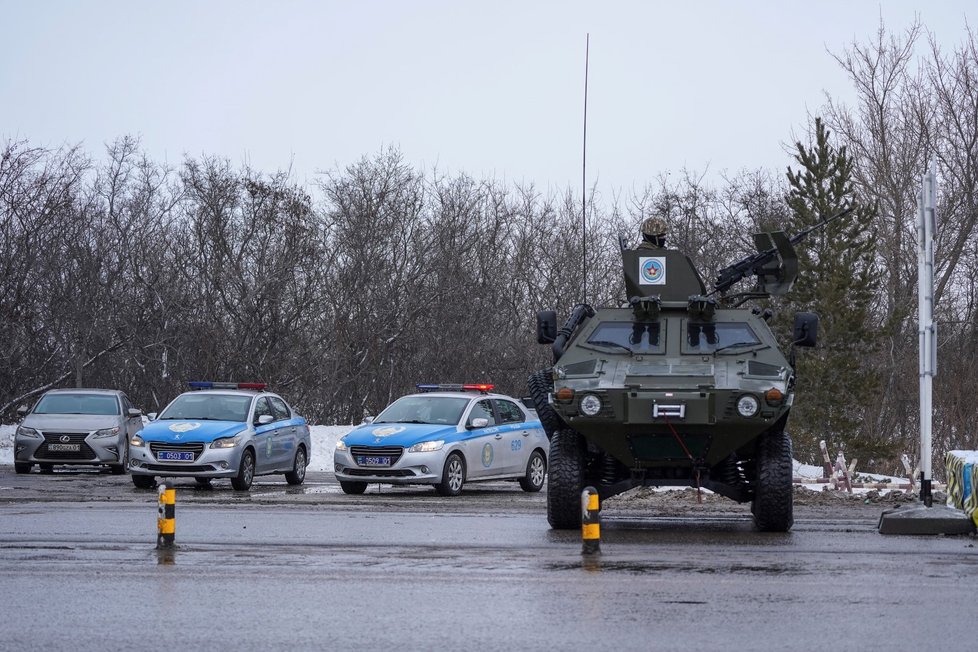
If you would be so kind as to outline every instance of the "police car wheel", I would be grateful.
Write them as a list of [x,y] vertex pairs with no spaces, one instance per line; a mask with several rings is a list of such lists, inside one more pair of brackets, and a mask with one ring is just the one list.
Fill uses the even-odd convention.
[[460,454],[456,453],[452,453],[446,461],[442,477],[442,482],[435,485],[435,489],[440,495],[447,496],[456,496],[461,493],[465,478],[465,464]]
[[245,491],[250,489],[254,478],[255,466],[255,461],[254,454],[250,449],[246,449],[242,454],[238,475],[231,479],[232,488],[239,491]]
[[132,474],[131,477],[134,487],[146,489],[155,487],[155,480],[154,476]]
[[285,478],[288,484],[293,485],[299,485],[303,483],[306,470],[306,455],[304,446],[299,446],[295,454],[293,467],[291,471],[285,474]]
[[359,481],[340,481],[341,488],[345,494],[354,495],[364,494],[368,483]]
[[542,488],[544,483],[546,472],[546,463],[542,454],[538,451],[534,451],[528,460],[525,475],[519,479],[519,483],[522,489],[526,492],[539,492]]

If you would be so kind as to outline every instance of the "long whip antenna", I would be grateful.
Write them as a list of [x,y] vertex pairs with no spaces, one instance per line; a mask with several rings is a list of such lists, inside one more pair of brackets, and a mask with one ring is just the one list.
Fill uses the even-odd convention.
[[583,268],[583,302],[587,304],[587,273],[586,206],[587,202],[586,181],[586,155],[587,133],[587,102],[588,80],[589,48],[589,33],[586,34],[586,42],[585,72],[584,81],[584,114],[583,137],[582,166],[582,246]]

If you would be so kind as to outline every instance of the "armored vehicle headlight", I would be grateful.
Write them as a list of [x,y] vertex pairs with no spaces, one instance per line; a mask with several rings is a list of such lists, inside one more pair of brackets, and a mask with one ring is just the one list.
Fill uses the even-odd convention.
[[759,408],[759,402],[753,395],[744,395],[737,401],[737,410],[740,415],[746,417],[751,417],[755,415]]
[[772,387],[766,391],[764,396],[766,402],[770,405],[775,406],[780,405],[784,397],[784,396],[781,390],[775,387]]
[[595,416],[601,411],[601,401],[595,394],[586,394],[581,400],[580,405],[580,409],[586,416]]
[[568,387],[561,387],[556,393],[556,399],[564,401],[569,401],[573,399],[575,394],[573,389]]

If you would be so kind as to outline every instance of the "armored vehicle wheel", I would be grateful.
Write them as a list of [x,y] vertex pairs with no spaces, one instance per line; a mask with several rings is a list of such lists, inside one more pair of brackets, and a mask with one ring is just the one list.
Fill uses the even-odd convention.
[[765,434],[758,443],[756,488],[752,508],[756,526],[760,531],[787,532],[793,523],[792,446],[788,433],[781,431],[772,431]]
[[555,432],[551,440],[547,501],[548,521],[553,529],[572,529],[581,527],[581,494],[584,482],[585,449],[583,437],[573,429],[563,428]]
[[153,476],[132,474],[131,477],[134,487],[146,489],[153,488],[156,484],[155,477]]
[[550,369],[544,369],[531,374],[528,379],[528,390],[538,416],[548,438],[552,438],[554,434],[561,426],[559,418],[547,399],[553,388],[553,383]]
[[343,492],[349,495],[359,495],[364,493],[367,488],[367,483],[359,481],[340,481],[339,483]]

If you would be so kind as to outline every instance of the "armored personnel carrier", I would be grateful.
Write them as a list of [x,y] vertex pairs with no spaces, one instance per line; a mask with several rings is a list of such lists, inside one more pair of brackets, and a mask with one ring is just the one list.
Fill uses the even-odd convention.
[[[710,293],[689,258],[679,251],[663,248],[622,248],[627,304],[596,310],[586,304],[577,304],[559,331],[555,311],[537,313],[537,342],[552,345],[554,365],[529,376],[529,393],[551,441],[548,495],[548,520],[553,528],[567,529],[581,526],[581,492],[585,486],[595,486],[602,500],[638,486],[688,486],[707,489],[740,502],[751,502],[756,527],[763,531],[788,531],[793,523],[792,445],[786,426],[794,395],[794,347],[812,347],[816,342],[818,319],[812,312],[795,315],[793,339],[785,355],[768,325],[772,311],[741,306],[751,300],[787,293],[798,274],[794,245],[812,230],[844,214],[847,210],[791,238],[781,231],[754,235],[758,252],[722,270]],[[732,294],[733,285],[752,277],[752,289]]]

